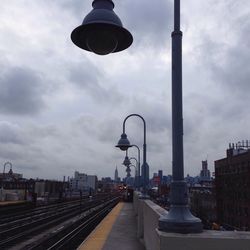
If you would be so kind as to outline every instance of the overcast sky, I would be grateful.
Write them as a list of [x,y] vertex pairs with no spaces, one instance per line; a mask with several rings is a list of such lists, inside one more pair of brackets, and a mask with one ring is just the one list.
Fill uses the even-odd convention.
[[[9,161],[13,164],[14,172],[22,173],[27,178],[36,177],[62,180],[64,176],[72,176],[75,170],[89,174],[95,174],[100,178],[106,176],[113,176],[117,164],[119,176],[125,176],[125,168],[121,165],[125,153],[114,147],[121,136],[123,118],[132,113],[138,113],[145,118],[147,125],[148,162],[151,174],[162,168],[164,175],[171,174],[171,33],[173,25],[173,0],[115,0],[115,11],[120,17],[124,26],[133,34],[134,44],[125,51],[105,56],[98,56],[80,49],[71,42],[70,35],[73,29],[79,25],[84,17],[92,9],[90,0],[1,0],[0,17],[0,166]],[[186,0],[182,2],[181,11],[183,38],[183,81],[185,174],[198,175],[201,168],[201,161],[207,159],[210,171],[214,171],[214,161],[225,156],[225,151],[229,143],[249,139],[250,117],[249,113],[250,99],[250,0]],[[143,142],[143,124],[138,118],[132,117],[126,122],[126,132],[131,143],[136,144],[141,147]],[[129,149],[130,156],[136,156],[136,149]]]

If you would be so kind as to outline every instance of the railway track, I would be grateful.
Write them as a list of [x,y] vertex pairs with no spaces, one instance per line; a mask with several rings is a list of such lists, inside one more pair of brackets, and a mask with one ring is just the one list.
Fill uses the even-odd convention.
[[[3,208],[0,209],[0,225],[6,223],[23,218],[24,218],[33,214],[38,214],[43,212],[41,211],[47,211],[51,209],[54,209],[60,206],[61,207],[69,205],[78,204],[80,203],[80,198],[76,200],[68,201],[53,203],[53,204],[38,206],[37,207],[31,203],[24,204],[20,205],[17,205],[13,207],[12,206]],[[88,197],[84,197],[81,201],[84,202],[88,200],[89,199]]]
[[[1,220],[0,223],[0,236],[2,236],[3,238],[4,231],[10,231],[14,229],[14,228],[18,228],[22,229],[22,226],[24,226],[27,224],[32,224],[38,222],[40,223],[42,219],[47,219],[48,217],[55,216],[66,213],[69,211],[73,211],[93,204],[99,201],[100,197],[99,199],[98,197],[91,200],[80,201],[74,201],[70,203],[63,204],[59,204],[51,206],[44,207],[32,210],[27,213],[28,212],[21,213],[20,211],[19,213]],[[104,200],[108,198],[108,196],[105,197],[105,196],[100,199]]]
[[100,222],[112,209],[119,201],[119,198],[115,198],[110,201],[102,204],[96,207],[87,213],[82,219],[78,220],[74,223],[69,226],[62,229],[52,234],[45,238],[40,242],[36,242],[36,243],[28,246],[24,246],[26,247],[21,250],[50,250],[61,249],[65,250],[69,249],[72,250],[77,248],[82,242],[92,231]]
[[[84,215],[79,217],[78,221],[86,220],[91,214],[96,213],[99,208],[103,208],[105,203],[108,208],[108,205],[113,203],[115,198],[110,199],[109,197],[98,197],[98,198],[79,203],[67,204],[68,205],[63,204],[52,207],[47,208],[40,210],[40,214],[37,209],[33,214],[20,219],[20,217],[14,216],[15,219],[3,224],[0,224],[0,249],[8,249],[17,244],[33,237],[42,233],[42,232],[54,227],[79,215],[79,214]],[[64,229],[69,226],[63,226]],[[46,248],[38,248],[41,249],[48,249]],[[30,248],[33,249],[39,249],[37,248]]]

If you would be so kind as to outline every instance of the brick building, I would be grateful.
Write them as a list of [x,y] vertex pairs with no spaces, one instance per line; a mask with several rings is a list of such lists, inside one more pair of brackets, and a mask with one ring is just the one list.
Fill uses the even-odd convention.
[[216,189],[217,211],[218,221],[225,227],[233,229],[246,230],[250,230],[250,149],[249,145],[247,140],[247,142],[240,142],[236,144],[229,144],[229,149],[227,149],[227,154],[226,158],[215,161],[215,175]]

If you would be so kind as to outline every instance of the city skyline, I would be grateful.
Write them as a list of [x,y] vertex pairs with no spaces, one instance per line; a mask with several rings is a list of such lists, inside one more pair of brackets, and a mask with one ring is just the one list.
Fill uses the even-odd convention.
[[[143,1],[143,10],[140,1],[136,2],[131,0],[115,1],[115,11],[121,18],[125,27],[131,31],[134,37],[134,43],[130,49],[120,53],[102,57],[79,50],[70,40],[70,33],[90,10],[92,1],[69,0],[45,1],[18,0],[10,1],[4,0],[0,9],[1,55],[0,60],[1,70],[0,93],[0,165],[7,161],[12,162],[14,171],[22,173],[26,177],[56,178],[60,176],[69,176],[76,170],[101,177],[113,176],[115,166],[119,168],[124,158],[124,153],[114,147],[121,135],[123,118],[132,113],[137,113],[143,116],[147,123],[148,164],[152,173],[162,169],[164,174],[171,174],[172,149],[171,144],[171,41],[170,34],[173,28],[172,18],[173,14],[172,1],[160,0],[155,4],[148,0]],[[202,160],[207,159],[210,171],[214,171],[214,161],[225,156],[225,149],[229,143],[248,139],[246,128],[250,123],[247,108],[250,101],[246,94],[249,90],[250,69],[247,65],[250,57],[249,41],[246,37],[250,28],[250,2],[245,0],[233,1],[221,1],[209,0],[205,2],[182,1],[183,61],[184,127],[184,162],[185,174],[195,175],[199,173]],[[127,124],[126,131],[130,142],[142,147],[142,122],[132,118]],[[136,151],[130,150],[130,156],[136,157]]]

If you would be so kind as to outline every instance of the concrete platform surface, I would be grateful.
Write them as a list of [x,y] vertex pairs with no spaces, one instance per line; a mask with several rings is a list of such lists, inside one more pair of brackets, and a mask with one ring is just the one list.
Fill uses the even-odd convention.
[[79,246],[78,250],[140,250],[145,250],[144,246],[139,240],[136,235],[137,231],[137,226],[136,217],[134,212],[132,203],[123,203],[121,202],[115,207],[97,227],[83,243]]

